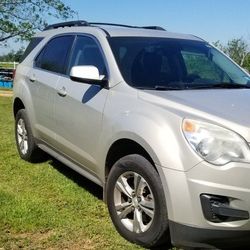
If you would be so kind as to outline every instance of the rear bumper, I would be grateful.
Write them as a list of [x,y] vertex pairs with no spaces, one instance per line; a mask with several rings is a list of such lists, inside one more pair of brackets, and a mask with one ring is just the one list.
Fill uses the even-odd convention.
[[206,229],[189,226],[177,223],[170,221],[170,230],[172,242],[175,246],[186,246],[191,247],[208,248],[231,249],[238,249],[241,247],[250,247],[250,231],[225,230],[211,229]]

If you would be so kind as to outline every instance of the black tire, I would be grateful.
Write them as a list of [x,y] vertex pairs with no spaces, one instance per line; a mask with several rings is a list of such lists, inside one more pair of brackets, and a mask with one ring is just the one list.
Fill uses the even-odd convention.
[[[108,177],[106,193],[108,207],[111,218],[118,232],[129,241],[147,248],[153,248],[164,244],[166,248],[171,246],[168,220],[167,215],[167,211],[164,193],[160,178],[157,172],[150,162],[140,155],[135,154],[124,157],[117,161],[112,168]],[[141,181],[142,179],[145,187],[140,188],[142,195],[137,197],[138,191],[136,191],[136,199],[133,191],[132,193],[132,199],[118,188],[118,182],[121,183],[119,177],[128,178],[126,184],[130,182],[130,187],[132,187],[135,179],[138,174]],[[124,203],[132,205],[133,212],[127,214],[125,219],[128,223],[125,225],[118,216],[122,216],[120,210],[123,212],[127,209],[121,209],[117,212],[115,204],[117,205],[117,199],[116,197]],[[149,217],[142,208],[140,202],[144,201],[144,206],[146,198],[152,203],[154,204],[153,217]],[[143,222],[138,230],[138,222],[135,226],[132,221],[135,221],[135,214],[142,213],[138,218]],[[141,230],[146,222],[148,227],[145,231]],[[135,177],[130,180],[130,175]],[[139,190],[139,188],[134,188],[134,190]],[[137,232],[134,233],[135,227]],[[133,225],[131,229],[130,224]]]
[[[32,132],[28,117],[25,109],[22,109],[17,112],[15,119],[15,134],[16,144],[20,157],[25,160],[33,163],[43,161],[45,158],[45,153],[41,150],[38,147],[35,142]],[[21,125],[22,123],[24,127],[23,131],[26,131],[21,135],[20,130],[18,133],[18,129]],[[26,141],[22,144],[23,146],[22,148],[21,144],[20,140]],[[25,142],[25,150],[23,147]]]

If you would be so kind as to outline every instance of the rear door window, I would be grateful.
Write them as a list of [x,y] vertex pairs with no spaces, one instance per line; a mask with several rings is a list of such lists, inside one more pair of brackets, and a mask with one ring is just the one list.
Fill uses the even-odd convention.
[[46,46],[43,49],[38,56],[35,61],[35,66],[42,69],[62,74],[66,74],[66,66],[68,58],[70,53],[74,38],[74,36],[70,35],[68,36],[62,36],[54,38],[48,42]]

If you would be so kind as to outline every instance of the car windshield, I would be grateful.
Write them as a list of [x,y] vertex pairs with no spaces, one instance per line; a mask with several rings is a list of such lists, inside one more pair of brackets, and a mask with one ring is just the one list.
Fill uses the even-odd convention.
[[194,89],[227,88],[250,88],[250,76],[230,60],[222,53],[207,43],[202,41],[197,41],[181,39],[158,38],[146,37],[112,37],[108,40],[120,70],[125,81],[131,86],[141,89],[172,90]]

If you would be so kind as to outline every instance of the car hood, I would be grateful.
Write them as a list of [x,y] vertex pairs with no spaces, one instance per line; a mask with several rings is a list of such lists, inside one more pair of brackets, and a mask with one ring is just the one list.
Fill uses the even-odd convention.
[[250,89],[208,89],[206,90],[192,90],[170,91],[150,91],[152,90],[139,91],[139,98],[143,100],[164,108],[175,113],[183,118],[191,118],[200,119],[215,123],[233,130],[240,134],[250,143]]

